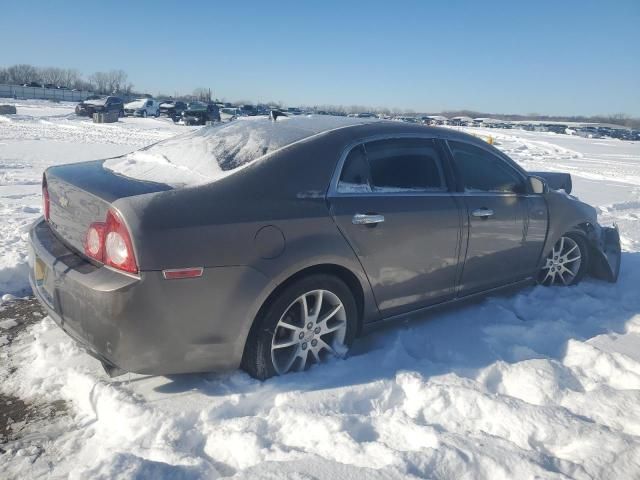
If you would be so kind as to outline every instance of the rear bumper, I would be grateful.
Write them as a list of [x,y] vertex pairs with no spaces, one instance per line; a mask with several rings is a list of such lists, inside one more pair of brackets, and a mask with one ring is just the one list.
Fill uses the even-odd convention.
[[[236,369],[240,364],[246,337],[267,284],[267,278],[249,267],[224,267],[206,268],[201,278],[165,281],[160,271],[144,271],[138,276],[127,275],[103,266],[96,266],[66,247],[42,219],[35,223],[30,232],[30,280],[34,293],[57,324],[92,355],[102,361],[108,372],[120,370],[146,374],[168,374]],[[35,268],[36,261],[48,272],[44,280],[36,279]]]

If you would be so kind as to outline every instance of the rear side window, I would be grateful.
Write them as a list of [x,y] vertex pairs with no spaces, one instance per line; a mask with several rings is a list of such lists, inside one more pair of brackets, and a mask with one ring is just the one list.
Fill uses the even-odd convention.
[[348,155],[345,161],[338,185],[338,191],[342,193],[383,192],[389,193],[437,191],[445,191],[446,187],[442,167],[442,158],[439,151],[432,140],[407,138],[374,141],[354,148]]
[[499,157],[483,149],[463,142],[448,141],[453,156],[456,169],[463,182],[465,191],[474,192],[519,193],[524,191],[523,179],[512,167]]
[[359,145],[352,149],[345,160],[339,181],[338,187],[338,191],[345,193],[372,192],[369,175],[370,171],[366,156],[366,153],[363,145]]

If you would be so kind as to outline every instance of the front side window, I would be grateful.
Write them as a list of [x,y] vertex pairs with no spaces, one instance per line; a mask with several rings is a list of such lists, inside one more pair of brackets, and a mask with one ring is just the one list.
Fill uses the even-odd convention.
[[371,182],[374,189],[385,191],[441,191],[446,189],[441,164],[441,157],[433,141],[424,139],[407,138],[405,139],[393,139],[370,142],[365,145],[366,151],[371,173]]
[[503,160],[497,156],[479,147],[462,142],[448,141],[453,157],[456,169],[463,182],[465,191],[472,192],[517,193],[522,193],[524,189],[523,179],[514,169]]
[[338,185],[338,191],[342,193],[355,193],[370,192],[389,193],[442,191],[447,190],[442,169],[442,158],[433,141],[426,139],[405,138],[373,141],[352,149],[345,161]]

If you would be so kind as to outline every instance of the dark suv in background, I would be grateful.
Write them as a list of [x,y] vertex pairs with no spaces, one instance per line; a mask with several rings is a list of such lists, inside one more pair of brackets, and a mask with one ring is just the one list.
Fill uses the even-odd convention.
[[159,107],[161,116],[166,116],[176,121],[180,119],[183,111],[187,109],[187,103],[180,101],[175,101],[171,100],[162,102]]
[[214,104],[196,101],[188,104],[187,109],[182,112],[182,119],[185,125],[205,125],[207,121],[220,121],[220,114],[218,106]]
[[76,114],[82,116],[87,116],[91,117],[95,113],[100,113],[117,111],[120,117],[124,116],[124,104],[121,98],[113,96],[102,97],[96,96],[91,96],[81,102],[76,106],[75,111]]

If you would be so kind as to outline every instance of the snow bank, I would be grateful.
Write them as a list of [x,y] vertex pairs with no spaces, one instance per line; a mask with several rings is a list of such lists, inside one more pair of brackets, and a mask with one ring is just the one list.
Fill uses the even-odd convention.
[[349,119],[337,117],[308,115],[310,116],[280,117],[274,122],[265,117],[244,117],[230,123],[202,128],[194,132],[164,141],[120,158],[110,159],[104,163],[104,167],[127,177],[179,186],[190,186],[215,181],[231,174],[250,163],[279,149],[325,130],[333,129],[352,124],[363,123],[364,119]]
[[190,375],[167,378],[130,375],[112,381],[104,376],[97,361],[88,356],[49,319],[34,326],[11,351],[10,362],[18,371],[2,380],[3,389],[23,398],[66,399],[73,407],[66,424],[48,447],[59,457],[50,463],[29,438],[8,447],[7,476],[94,478],[311,478],[323,479],[428,478],[456,479],[463,478],[633,478],[640,464],[640,352],[617,352],[608,337],[639,339],[640,301],[635,291],[640,275],[640,256],[626,253],[619,285],[588,281],[575,288],[531,288],[514,296],[493,298],[474,306],[439,314],[435,318],[371,335],[357,342],[352,356],[345,361],[335,360],[306,372],[259,383],[240,372],[224,375]]

